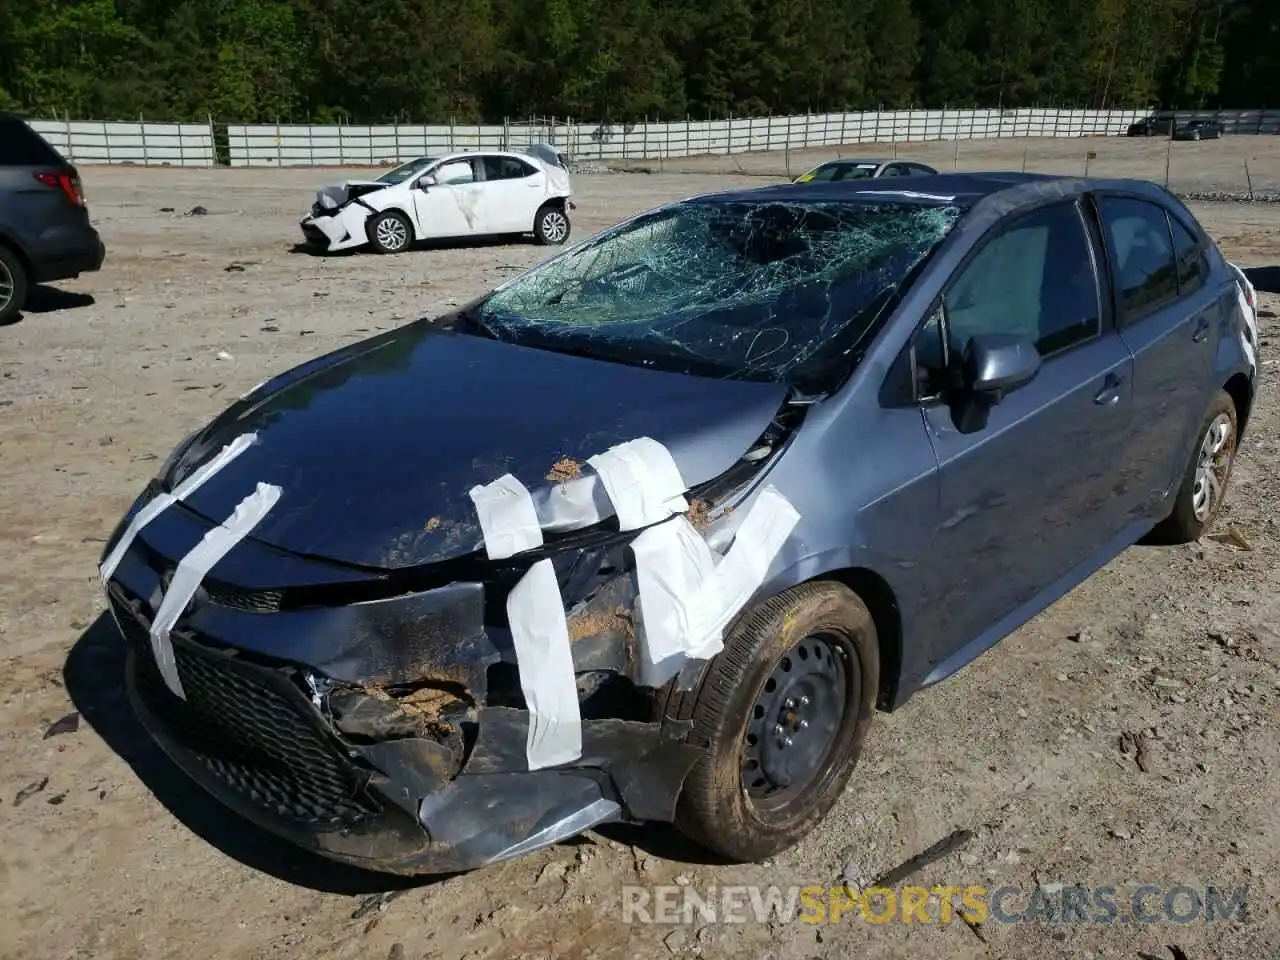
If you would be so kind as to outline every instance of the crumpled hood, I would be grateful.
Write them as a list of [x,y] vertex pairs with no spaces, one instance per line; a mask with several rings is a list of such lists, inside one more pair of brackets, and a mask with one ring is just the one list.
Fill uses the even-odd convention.
[[327,209],[335,209],[355,197],[386,188],[388,184],[376,181],[362,180],[351,180],[341,184],[325,186],[316,193],[316,203],[321,207]]
[[562,457],[580,462],[618,443],[646,435],[669,447],[688,486],[709,481],[733,466],[766,429],[786,397],[784,385],[700,378],[549,352],[439,329],[421,320],[292,370],[232,407],[196,435],[165,479],[170,487],[240,434],[256,432],[258,441],[191,495],[186,505],[210,521],[222,522],[260,481],[282,487],[281,499],[253,533],[253,538],[292,552],[386,570],[442,560],[477,550],[484,544],[469,491],[510,471],[533,491],[549,486],[547,475]]

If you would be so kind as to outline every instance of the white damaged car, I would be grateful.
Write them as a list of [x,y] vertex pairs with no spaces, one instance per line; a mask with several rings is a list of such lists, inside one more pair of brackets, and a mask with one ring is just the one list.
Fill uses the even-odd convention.
[[300,223],[307,244],[331,252],[369,245],[381,253],[401,253],[417,240],[532,233],[538,243],[560,245],[569,238],[572,188],[564,155],[548,144],[536,144],[521,152],[470,152],[421,157],[402,164],[373,180],[349,181],[319,190],[311,211]]

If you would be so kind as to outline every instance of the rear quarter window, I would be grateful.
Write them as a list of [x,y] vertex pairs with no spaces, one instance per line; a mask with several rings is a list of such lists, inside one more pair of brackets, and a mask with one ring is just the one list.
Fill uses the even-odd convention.
[[10,116],[0,116],[0,166],[62,167],[66,162],[59,153],[21,119]]

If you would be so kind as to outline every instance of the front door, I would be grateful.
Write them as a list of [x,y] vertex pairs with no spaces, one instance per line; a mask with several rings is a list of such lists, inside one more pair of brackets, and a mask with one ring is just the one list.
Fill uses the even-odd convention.
[[447,238],[465,236],[475,233],[481,185],[477,183],[471,159],[459,159],[444,162],[433,169],[434,182],[423,186],[418,186],[413,189],[416,223],[419,239]]
[[1135,505],[1139,514],[1157,520],[1170,512],[1168,496],[1176,492],[1199,434],[1201,421],[1216,389],[1211,374],[1224,320],[1219,291],[1208,289],[1209,266],[1194,234],[1175,218],[1169,218],[1162,207],[1150,202],[1121,196],[1103,196],[1098,202],[1115,280],[1119,332],[1134,356],[1134,417],[1126,471],[1140,496]]
[[[1069,200],[1036,210],[991,237],[956,274],[943,297],[950,356],[957,356],[972,335],[1001,333],[1021,336],[1036,344],[1043,362],[1032,381],[1004,395],[981,428],[963,433],[952,406],[942,397],[924,402],[921,410],[939,463],[941,480],[939,523],[922,578],[931,662],[938,664],[991,632],[994,626],[1061,579],[1123,529],[1123,506],[1114,500],[1115,461],[1122,453],[1131,418],[1132,357],[1110,323],[1101,293],[1101,254],[1078,203]],[[936,385],[944,375],[938,313],[917,337],[917,361]]]

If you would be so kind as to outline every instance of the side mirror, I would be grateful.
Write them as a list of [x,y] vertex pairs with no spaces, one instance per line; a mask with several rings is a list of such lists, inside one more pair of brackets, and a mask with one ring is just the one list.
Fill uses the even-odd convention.
[[1009,334],[986,334],[973,337],[967,342],[962,361],[962,380],[967,391],[987,398],[993,403],[998,403],[1004,394],[1026,384],[1037,375],[1041,361],[1040,355],[1033,342],[1023,337]]
[[424,190],[433,185],[436,185],[437,181],[435,174],[429,173],[430,174],[425,174],[418,179],[416,186],[420,189]]

